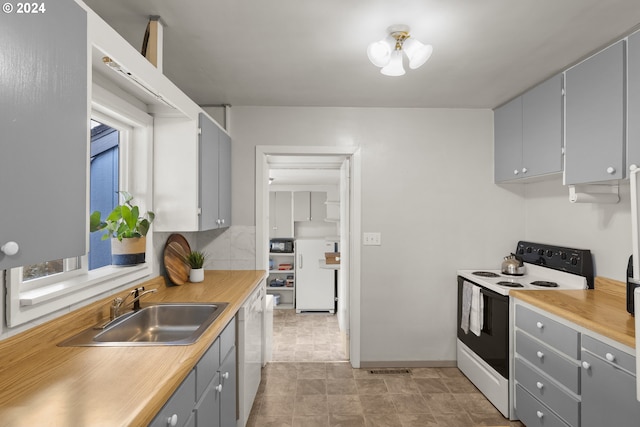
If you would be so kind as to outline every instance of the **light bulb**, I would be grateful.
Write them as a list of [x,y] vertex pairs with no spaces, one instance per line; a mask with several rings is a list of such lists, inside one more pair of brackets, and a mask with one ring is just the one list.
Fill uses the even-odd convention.
[[409,67],[412,69],[416,69],[423,65],[430,57],[433,51],[432,45],[425,45],[417,40],[409,38],[403,42],[403,49],[407,55],[409,59]]
[[381,69],[381,74],[389,76],[401,76],[405,74],[405,71],[403,67],[402,58],[402,50],[396,49],[391,53],[391,57],[389,63],[385,67]]

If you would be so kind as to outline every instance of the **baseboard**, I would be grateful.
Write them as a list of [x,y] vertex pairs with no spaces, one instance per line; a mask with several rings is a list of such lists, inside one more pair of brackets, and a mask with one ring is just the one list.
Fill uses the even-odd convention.
[[432,368],[457,367],[457,360],[437,360],[435,361],[360,361],[360,369],[377,368]]

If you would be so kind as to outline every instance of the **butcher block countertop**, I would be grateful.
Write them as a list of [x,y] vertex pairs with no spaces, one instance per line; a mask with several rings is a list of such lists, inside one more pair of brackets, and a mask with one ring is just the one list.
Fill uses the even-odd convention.
[[186,346],[120,347],[57,347],[58,343],[89,327],[108,320],[109,304],[114,295],[0,342],[0,426],[144,426],[149,423],[233,317],[246,299],[266,275],[264,271],[206,271],[204,283],[187,283],[182,286],[166,286],[164,277],[157,277],[142,284],[147,289],[158,288],[158,293],[149,294],[141,299],[142,308],[153,302],[229,302],[228,306],[196,343]]
[[626,310],[626,285],[621,282],[596,276],[594,290],[556,290],[510,291],[509,295],[561,317],[569,321],[635,349],[635,320]]

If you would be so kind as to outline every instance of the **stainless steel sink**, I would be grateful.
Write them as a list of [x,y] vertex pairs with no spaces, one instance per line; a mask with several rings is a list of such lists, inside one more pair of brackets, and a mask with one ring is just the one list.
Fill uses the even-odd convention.
[[69,339],[59,344],[61,346],[149,346],[172,345],[188,345],[194,343],[224,310],[228,303],[168,303],[151,305],[135,312],[124,314],[103,328],[92,327]]

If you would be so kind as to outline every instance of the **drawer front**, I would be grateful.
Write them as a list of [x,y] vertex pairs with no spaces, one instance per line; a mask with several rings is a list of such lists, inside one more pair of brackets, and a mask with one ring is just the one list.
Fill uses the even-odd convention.
[[576,330],[520,305],[516,305],[516,326],[561,352],[566,354],[572,358],[579,359],[580,349],[580,335]]
[[230,350],[235,346],[236,336],[236,318],[234,317],[225,328],[219,337],[220,341],[220,360],[223,360]]
[[516,331],[516,353],[533,365],[545,373],[558,382],[562,384],[576,394],[580,394],[579,383],[579,379],[580,369],[577,361],[572,361],[562,356],[548,346],[532,339],[520,331]]
[[550,408],[565,421],[573,426],[578,426],[580,417],[580,402],[575,398],[562,390],[552,381],[547,377],[534,369],[520,358],[516,356],[515,361],[515,380],[532,395]]
[[636,371],[636,361],[635,357],[608,345],[587,335],[583,335],[582,341],[582,345],[585,349],[607,361],[613,365],[624,369],[635,375]]
[[516,413],[519,419],[528,427],[570,427],[558,417],[548,408],[533,397],[523,388],[518,384],[516,387]]
[[214,343],[210,347],[197,364],[196,369],[196,401],[199,401],[204,392],[216,373],[220,365],[220,339],[216,339]]
[[177,422],[176,426],[180,427],[185,426],[191,415],[195,405],[195,372],[192,370],[191,372],[160,411],[151,423],[149,427],[166,427],[168,424],[168,419],[175,415],[177,416]]

